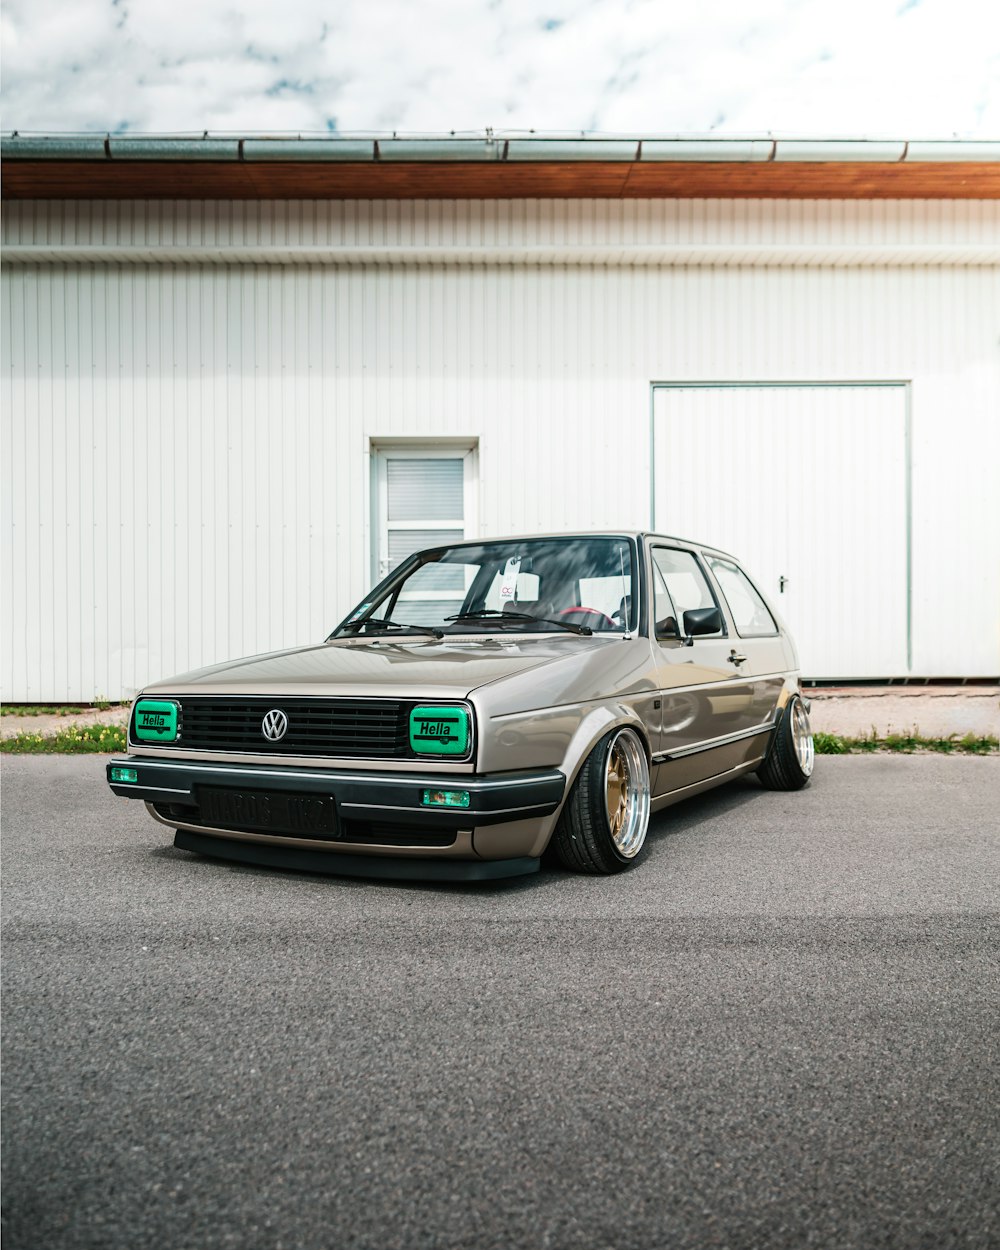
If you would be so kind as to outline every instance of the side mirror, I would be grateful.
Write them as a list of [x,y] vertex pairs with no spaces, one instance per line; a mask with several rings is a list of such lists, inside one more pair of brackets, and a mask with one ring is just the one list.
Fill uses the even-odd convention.
[[702,608],[685,611],[683,615],[683,625],[689,646],[694,636],[714,634],[722,631],[722,621],[721,610],[716,606],[708,608]]

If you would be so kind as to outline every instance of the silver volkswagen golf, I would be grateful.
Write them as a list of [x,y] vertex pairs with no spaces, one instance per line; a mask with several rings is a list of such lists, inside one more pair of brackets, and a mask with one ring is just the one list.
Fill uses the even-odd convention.
[[752,771],[768,789],[798,790],[810,780],[814,749],[794,645],[779,618],[732,556],[701,544],[653,534],[603,532],[472,541],[420,551],[391,573],[320,644],[236,660],[149,685],[134,700],[126,756],[108,763],[108,782],[116,795],[144,800],[152,817],[175,831],[175,846],[211,856],[275,866],[371,876],[487,880],[535,871],[546,851],[571,870],[606,875],[635,865],[644,851],[651,812]]

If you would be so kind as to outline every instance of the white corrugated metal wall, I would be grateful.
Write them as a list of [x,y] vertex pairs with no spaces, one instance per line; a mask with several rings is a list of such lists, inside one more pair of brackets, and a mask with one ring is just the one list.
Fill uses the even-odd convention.
[[[151,678],[229,657],[320,638],[365,591],[370,569],[370,454],[374,440],[439,437],[479,444],[481,532],[649,524],[650,383],[657,381],[906,381],[911,383],[915,674],[994,675],[1000,668],[997,465],[1000,452],[1000,280],[990,257],[1000,240],[999,207],[991,203],[516,202],[293,204],[14,204],[6,207],[5,241],[51,248],[50,263],[7,266],[3,279],[4,695],[12,701],[123,697]],[[383,263],[168,263],[172,247],[269,248],[309,245],[389,248]],[[613,250],[709,243],[727,250],[729,263],[611,263]],[[60,248],[97,245],[148,248],[147,264],[62,263]],[[484,250],[459,263],[399,264],[390,249],[445,244]],[[603,263],[564,264],[566,247],[610,249]],[[542,248],[533,265],[496,263],[514,246]],[[925,264],[891,264],[894,247],[923,247]],[[964,248],[979,262],[937,264]],[[765,266],[754,249],[774,244]]]

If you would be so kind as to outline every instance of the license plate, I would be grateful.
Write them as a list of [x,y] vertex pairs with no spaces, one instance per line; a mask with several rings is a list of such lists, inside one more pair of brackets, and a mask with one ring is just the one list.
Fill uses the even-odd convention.
[[235,830],[274,832],[294,836],[335,838],[339,835],[334,797],[323,795],[301,795],[271,791],[240,791],[211,787],[198,787],[198,797],[201,821],[206,825]]

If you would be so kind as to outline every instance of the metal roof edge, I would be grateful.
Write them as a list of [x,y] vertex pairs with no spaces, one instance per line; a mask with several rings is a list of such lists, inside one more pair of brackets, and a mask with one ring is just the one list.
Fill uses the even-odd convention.
[[870,139],[752,136],[745,138],[714,136],[620,136],[489,131],[409,136],[399,134],[259,135],[227,135],[205,131],[201,135],[83,134],[27,134],[16,130],[0,137],[0,156],[7,160],[106,161],[278,161],[301,163],[321,161],[384,162],[543,162],[557,164],[583,161],[737,163],[764,161],[842,163],[1000,162],[1000,140],[958,139]]

